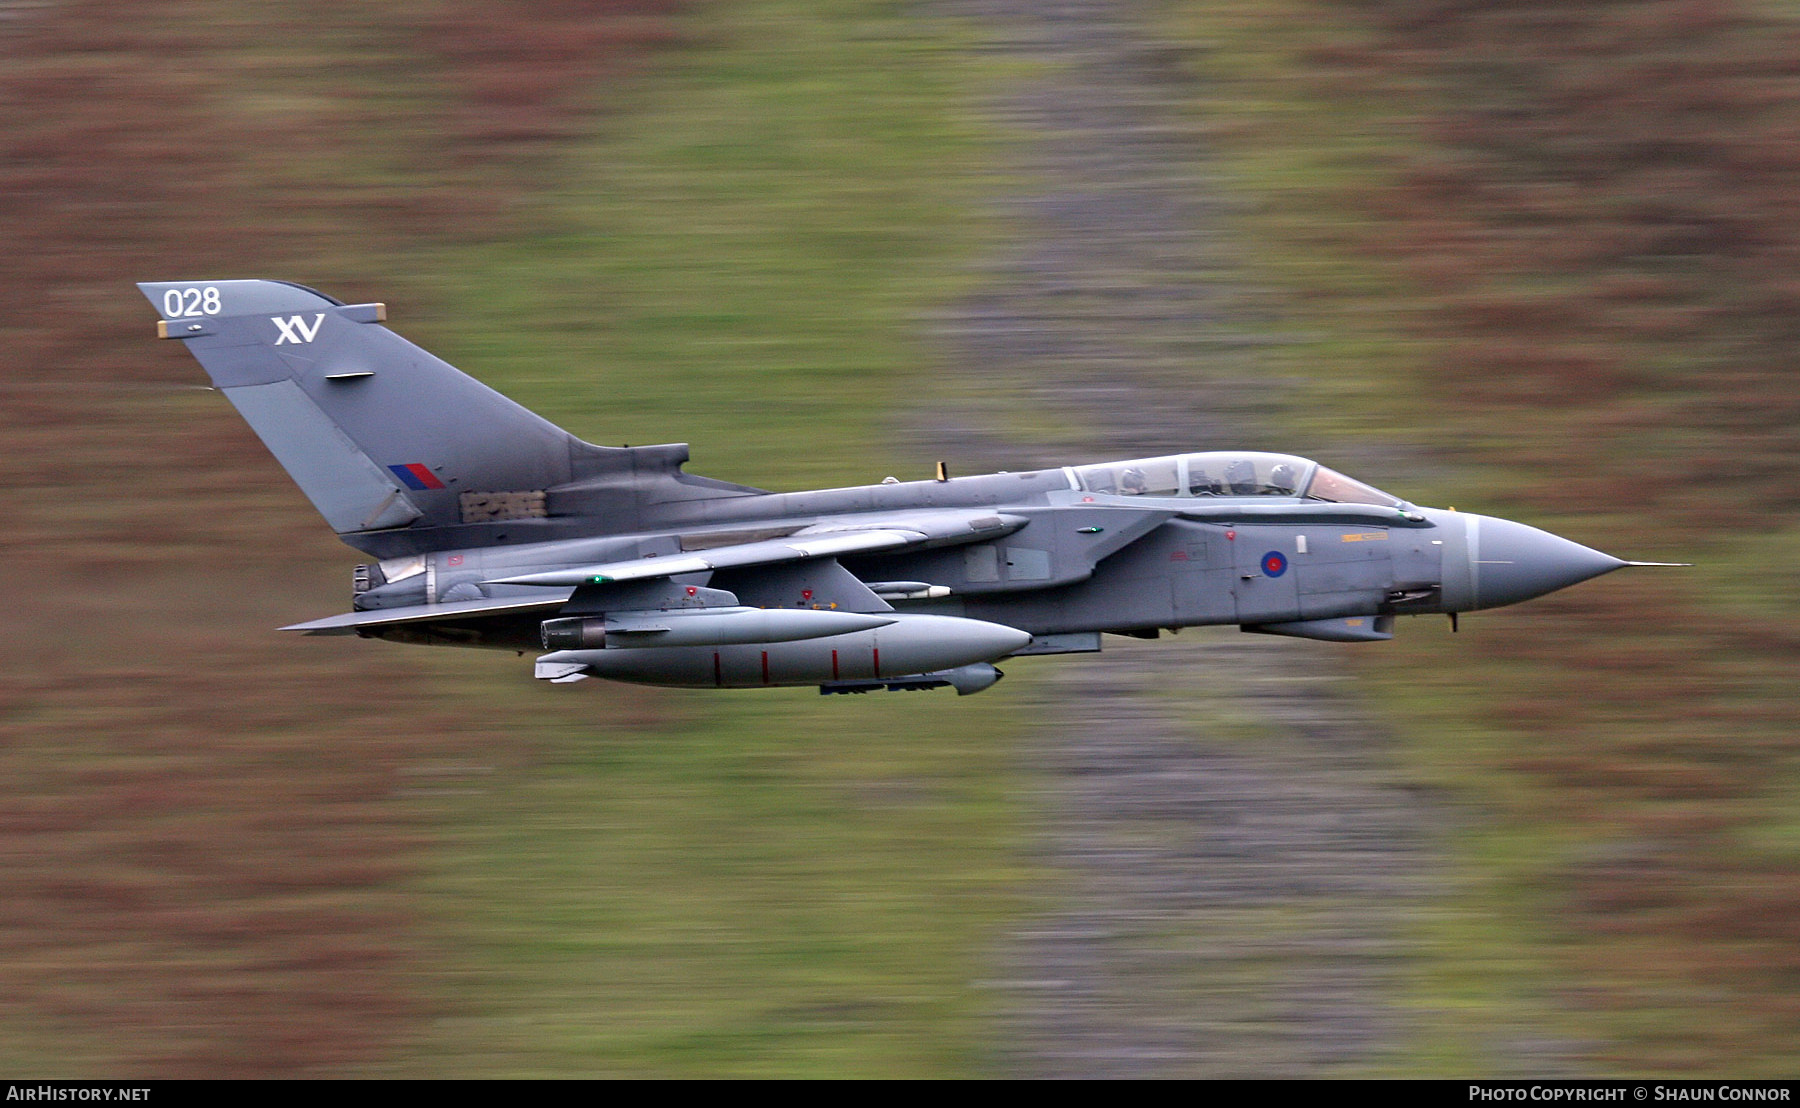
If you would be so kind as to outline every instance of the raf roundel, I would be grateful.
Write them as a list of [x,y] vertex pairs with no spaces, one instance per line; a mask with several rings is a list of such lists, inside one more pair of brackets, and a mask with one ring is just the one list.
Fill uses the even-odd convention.
[[1270,551],[1264,555],[1261,561],[1261,567],[1266,576],[1273,578],[1282,576],[1286,571],[1288,564],[1284,555],[1277,551]]

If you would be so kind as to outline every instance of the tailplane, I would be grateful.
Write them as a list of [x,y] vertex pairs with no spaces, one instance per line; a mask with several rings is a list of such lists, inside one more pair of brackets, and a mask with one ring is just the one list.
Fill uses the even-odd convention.
[[558,486],[590,486],[612,474],[626,479],[611,503],[582,498],[582,514],[611,516],[608,529],[629,527],[649,484],[676,481],[694,498],[756,492],[679,473],[686,447],[608,448],[585,443],[382,326],[386,311],[381,304],[350,305],[297,284],[264,280],[140,283],[139,288],[159,312],[158,336],[182,341],[335,531],[351,545],[382,555],[508,540],[492,524],[543,519],[555,513]]

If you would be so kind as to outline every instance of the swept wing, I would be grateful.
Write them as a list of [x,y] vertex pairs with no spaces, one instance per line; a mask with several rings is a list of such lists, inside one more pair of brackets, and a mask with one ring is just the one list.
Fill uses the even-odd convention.
[[899,513],[862,519],[854,526],[818,526],[785,538],[719,547],[699,552],[649,557],[498,578],[486,583],[569,588],[592,584],[605,584],[856,554],[865,554],[984,541],[1014,532],[1029,522],[1025,518],[988,512]]
[[536,598],[509,597],[440,603],[352,612],[287,626],[279,629],[303,632],[312,635],[349,635],[361,628],[387,626],[419,622],[436,622],[464,618],[515,614],[536,611],[551,612],[562,607],[572,593],[571,588]]

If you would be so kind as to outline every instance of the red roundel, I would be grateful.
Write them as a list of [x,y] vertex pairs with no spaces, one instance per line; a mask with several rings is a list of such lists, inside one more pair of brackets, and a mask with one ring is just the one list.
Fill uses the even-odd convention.
[[1261,567],[1266,576],[1273,578],[1278,577],[1285,573],[1288,565],[1286,558],[1279,551],[1271,551],[1262,556]]

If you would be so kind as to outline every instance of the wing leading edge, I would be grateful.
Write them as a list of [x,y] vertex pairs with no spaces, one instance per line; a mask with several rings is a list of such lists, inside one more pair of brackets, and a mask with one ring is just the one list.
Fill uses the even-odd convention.
[[821,525],[785,538],[725,546],[703,551],[598,564],[575,568],[492,579],[485,584],[536,586],[555,591],[531,598],[505,597],[358,611],[282,627],[312,635],[349,635],[366,628],[560,610],[581,586],[630,582],[727,569],[744,569],[854,554],[953,545],[991,540],[1019,530],[1029,521],[1024,517],[986,512],[942,511],[880,517],[854,527]]
[[515,597],[473,600],[358,611],[282,627],[280,630],[298,631],[311,635],[349,635],[362,628],[500,615],[560,609],[574,591],[570,589],[538,598],[522,599]]
[[614,583],[839,556],[987,541],[1014,532],[1029,522],[1023,517],[994,514],[945,512],[881,518],[855,528],[817,528],[780,539],[726,546],[700,552],[643,558],[492,579],[487,584],[563,587]]

